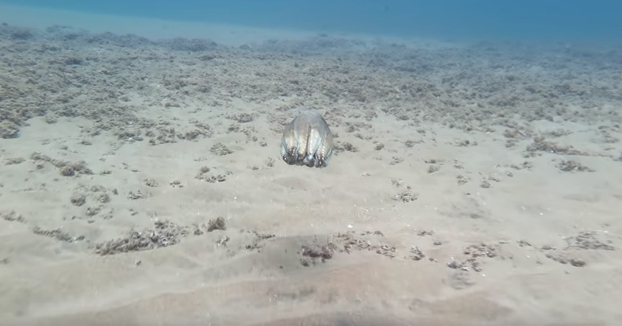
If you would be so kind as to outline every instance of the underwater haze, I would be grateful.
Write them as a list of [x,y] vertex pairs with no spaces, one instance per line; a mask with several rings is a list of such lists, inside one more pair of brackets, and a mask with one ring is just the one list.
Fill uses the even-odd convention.
[[0,325],[37,325],[368,326],[622,325],[622,0],[384,0],[223,0],[219,1],[149,0],[0,0]]
[[438,0],[434,1],[408,0],[379,1],[363,0],[273,0],[265,1],[239,0],[221,1],[177,0],[141,0],[123,1],[119,0],[97,1],[65,0],[6,0],[0,2],[82,11],[93,13],[136,16],[169,20],[191,21],[324,32],[343,32],[414,37],[432,37],[463,40],[480,39],[617,40],[622,39],[622,2],[613,0],[518,0],[514,1],[476,0],[471,1],[455,0]]

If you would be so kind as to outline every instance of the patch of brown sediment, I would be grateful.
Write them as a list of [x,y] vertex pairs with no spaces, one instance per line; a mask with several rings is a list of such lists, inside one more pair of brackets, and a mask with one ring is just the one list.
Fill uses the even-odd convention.
[[[382,312],[375,314],[368,312],[362,312],[358,311],[352,312],[347,312],[319,314],[303,317],[304,318],[281,319],[274,321],[251,324],[247,326],[257,326],[261,325],[270,326],[284,326],[297,325],[320,326],[405,326],[414,324],[424,326],[466,326],[475,324],[457,320],[453,320],[441,316],[433,317],[421,317],[399,318],[392,314],[385,314]],[[476,325],[488,325],[480,323]]]
[[[282,250],[304,239],[281,240],[279,245],[268,245],[261,255],[250,254],[222,265],[185,274],[184,286],[178,287],[166,282],[136,292],[130,297],[123,295],[124,291],[115,291],[123,297],[113,301],[101,302],[97,308],[92,307],[77,313],[50,312],[45,318],[31,318],[32,325],[43,323],[50,325],[71,324],[80,320],[84,323],[99,325],[114,323],[125,324],[129,322],[139,324],[159,322],[192,325],[209,323],[213,325],[253,325],[262,323],[279,325],[288,320],[322,324],[331,322],[358,323],[372,323],[387,319],[388,325],[400,325],[416,317],[421,320],[438,318],[441,312],[449,323],[455,316],[448,316],[449,313],[462,314],[464,304],[453,303],[449,306],[440,303],[427,305],[419,298],[430,298],[438,296],[442,282],[429,282],[430,277],[436,278],[428,268],[421,268],[414,276],[408,264],[400,263],[357,255],[345,256],[318,269],[294,268],[287,266],[287,256]],[[240,272],[240,268],[252,266],[258,273],[251,277]],[[459,321],[480,320],[480,316],[453,319]],[[507,314],[502,310],[487,319],[497,319]],[[466,309],[477,309],[477,302],[472,301]],[[222,275],[218,281],[210,281],[214,273]],[[221,273],[227,271],[234,272],[227,277]],[[493,305],[488,304],[486,309],[498,309]],[[403,280],[397,285],[395,279]],[[481,309],[486,301],[481,301]]]

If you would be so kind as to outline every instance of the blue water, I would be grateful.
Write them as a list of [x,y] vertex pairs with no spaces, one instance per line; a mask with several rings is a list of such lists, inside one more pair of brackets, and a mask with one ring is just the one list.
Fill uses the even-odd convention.
[[482,38],[592,40],[622,40],[622,1],[618,0],[430,0],[404,0],[382,1],[360,0],[223,0],[219,1],[175,0],[5,0],[0,2],[6,3],[68,9],[88,12],[149,17],[166,19],[200,21],[253,26],[311,30],[321,32],[349,32],[403,36],[417,36],[465,39]]

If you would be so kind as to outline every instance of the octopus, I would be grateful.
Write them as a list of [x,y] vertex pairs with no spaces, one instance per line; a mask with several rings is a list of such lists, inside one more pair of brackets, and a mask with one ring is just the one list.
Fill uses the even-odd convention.
[[314,111],[306,111],[295,117],[289,124],[285,125],[282,137],[281,146],[281,154],[283,161],[290,165],[296,165],[320,168],[326,167],[331,157],[333,150],[333,136],[328,125],[322,116],[318,113]]

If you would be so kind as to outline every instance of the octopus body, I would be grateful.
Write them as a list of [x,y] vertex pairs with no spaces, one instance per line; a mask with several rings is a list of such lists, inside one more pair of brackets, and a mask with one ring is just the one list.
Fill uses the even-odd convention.
[[284,128],[281,144],[281,154],[284,161],[290,165],[302,165],[319,168],[326,167],[333,151],[333,136],[327,123],[319,113],[312,111],[307,111],[300,114],[296,117],[288,124]]

